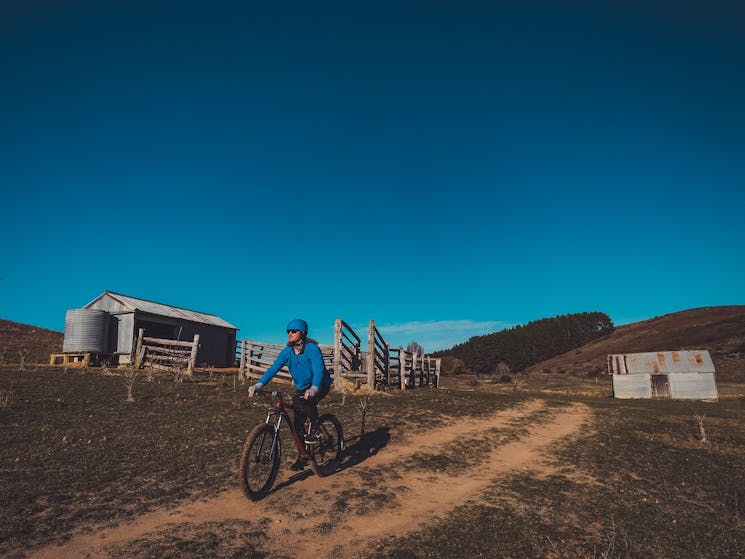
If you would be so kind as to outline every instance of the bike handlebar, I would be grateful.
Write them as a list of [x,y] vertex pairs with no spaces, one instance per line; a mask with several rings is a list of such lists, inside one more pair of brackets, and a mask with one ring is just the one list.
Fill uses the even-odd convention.
[[273,397],[277,397],[282,398],[288,396],[292,398],[304,396],[304,391],[300,392],[285,392],[277,390],[273,390],[255,389],[253,394],[270,395]]

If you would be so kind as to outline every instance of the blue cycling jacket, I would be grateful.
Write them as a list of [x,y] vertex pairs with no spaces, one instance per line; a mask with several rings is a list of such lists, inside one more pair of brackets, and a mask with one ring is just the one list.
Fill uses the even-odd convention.
[[293,348],[288,346],[283,349],[270,367],[262,376],[258,382],[265,386],[285,364],[289,369],[297,391],[303,391],[313,386],[318,388],[322,386],[331,384],[330,374],[325,365],[320,348],[317,344],[309,342],[304,345],[303,350],[300,354],[296,354]]

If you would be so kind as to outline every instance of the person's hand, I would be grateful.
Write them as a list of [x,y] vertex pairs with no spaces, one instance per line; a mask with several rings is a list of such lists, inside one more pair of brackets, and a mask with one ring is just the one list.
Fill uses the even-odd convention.
[[256,383],[248,388],[248,396],[252,398],[255,394],[256,390],[257,390],[263,385],[260,383]]
[[306,390],[304,395],[304,399],[307,400],[310,398],[314,397],[318,392],[318,387],[312,386],[312,387]]

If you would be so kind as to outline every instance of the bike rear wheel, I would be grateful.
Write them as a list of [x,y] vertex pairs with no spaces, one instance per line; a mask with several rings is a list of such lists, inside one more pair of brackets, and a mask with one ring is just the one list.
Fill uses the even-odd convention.
[[317,428],[318,441],[318,445],[308,445],[309,452],[311,456],[309,464],[313,472],[320,477],[328,475],[336,469],[341,460],[343,448],[343,435],[341,423],[333,414],[325,414],[318,419],[318,430]]
[[256,427],[249,435],[242,450],[239,468],[241,488],[248,498],[254,501],[261,499],[269,493],[279,470],[281,454],[281,446],[280,437],[275,435],[275,427],[267,422]]

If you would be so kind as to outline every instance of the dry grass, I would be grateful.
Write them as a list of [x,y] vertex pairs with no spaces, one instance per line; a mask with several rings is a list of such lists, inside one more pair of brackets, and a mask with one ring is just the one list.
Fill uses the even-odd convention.
[[[332,394],[321,404],[342,419],[348,445],[347,468],[357,473],[355,485],[334,488],[335,515],[315,527],[307,537],[320,537],[333,532],[346,515],[361,516],[393,506],[408,494],[401,472],[455,473],[479,463],[487,450],[520,436],[523,428],[545,421],[545,414],[536,413],[509,427],[497,425],[478,436],[468,435],[437,451],[420,452],[377,468],[363,467],[367,458],[386,449],[388,444],[450,424],[454,418],[482,418],[526,400],[540,398],[551,407],[581,402],[595,411],[595,426],[555,452],[551,476],[523,470],[493,481],[487,491],[439,517],[423,519],[419,531],[374,543],[360,550],[361,558],[533,557],[744,557],[745,544],[745,429],[745,348],[743,307],[721,307],[716,312],[700,308],[678,314],[677,338],[669,338],[670,318],[662,317],[619,329],[621,345],[593,345],[514,377],[512,384],[468,376],[443,377],[443,390],[415,390],[363,399],[359,393]],[[127,404],[121,378],[96,369],[63,371],[59,368],[36,367],[20,372],[14,358],[23,347],[35,347],[27,361],[47,363],[49,353],[60,350],[62,335],[0,320],[0,341],[7,365],[0,367],[0,500],[5,506],[0,522],[0,557],[19,558],[38,546],[63,541],[77,530],[134,518],[146,512],[212,496],[235,487],[238,454],[248,430],[263,419],[267,402],[247,400],[233,376],[208,373],[201,382],[174,383],[169,377],[134,378],[130,387],[134,401]],[[647,343],[655,349],[709,348],[716,362],[720,401],[711,403],[667,400],[621,401],[610,398],[610,378],[597,373],[608,352],[644,351]],[[267,519],[257,518],[246,525],[226,522],[187,526],[132,541],[121,549],[111,550],[112,557],[291,557],[291,552],[266,554]],[[272,493],[272,504],[279,512],[304,493],[302,481]],[[27,341],[40,333],[45,341],[31,346]]]
[[[663,401],[621,401],[605,398],[543,395],[549,408],[579,400],[596,411],[596,427],[555,454],[555,475],[541,476],[527,470],[495,481],[486,493],[437,519],[427,519],[416,533],[379,542],[362,553],[371,558],[529,557],[604,557],[675,556],[738,557],[745,545],[745,480],[741,474],[745,456],[745,400],[731,398],[715,403]],[[125,403],[120,377],[75,371],[63,377],[59,368],[20,372],[0,367],[0,390],[14,394],[0,411],[0,460],[3,482],[0,493],[5,512],[0,521],[0,555],[19,558],[34,547],[66,539],[75,529],[131,518],[156,508],[204,498],[234,487],[237,456],[248,429],[263,419],[267,402],[249,401],[226,379],[178,384],[166,379],[135,383],[135,403]],[[371,453],[384,452],[389,440],[401,440],[449,423],[454,418],[483,418],[538,394],[488,392],[486,388],[476,391],[446,390],[414,390],[392,396],[371,398],[365,414],[365,434],[361,434],[360,396],[332,394],[322,404],[342,418],[349,445],[348,469],[359,474],[355,485],[336,488],[336,516],[315,528],[315,537],[331,532],[345,515],[363,515],[389,507],[407,493],[400,474],[405,471],[457,472],[479,462],[487,450],[519,436],[523,424],[490,428],[480,437],[469,434],[436,452],[422,452],[380,468],[357,468]],[[170,556],[178,551],[180,557],[262,557],[265,529],[260,518],[240,528],[229,522],[172,531],[132,542],[115,556]],[[284,497],[295,500],[305,487],[301,482],[272,494],[272,504],[282,511]],[[525,426],[546,421],[539,412],[524,419]],[[698,415],[702,417],[708,443],[702,444]]]

